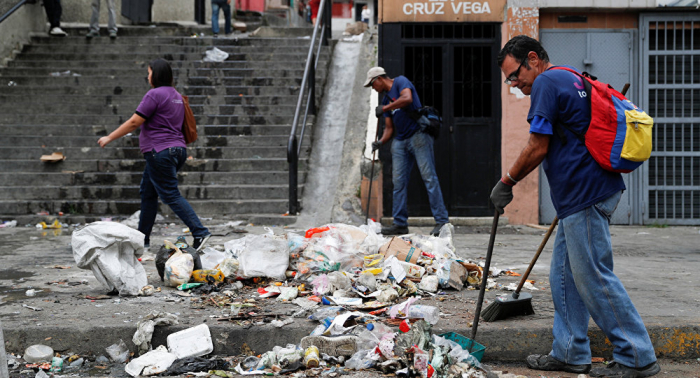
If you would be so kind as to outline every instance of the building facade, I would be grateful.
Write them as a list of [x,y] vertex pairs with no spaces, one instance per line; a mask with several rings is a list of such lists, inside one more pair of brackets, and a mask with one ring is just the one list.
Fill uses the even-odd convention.
[[[525,34],[542,41],[554,65],[566,64],[591,73],[620,91],[627,82],[631,84],[627,97],[654,117],[654,145],[651,159],[635,172],[624,175],[627,188],[612,222],[616,224],[700,224],[700,13],[698,0],[663,1],[645,0],[584,0],[575,2],[554,0],[496,0],[480,1],[380,0],[378,13],[379,33],[379,62],[391,76],[403,75],[413,81],[424,105],[433,105],[443,113],[445,125],[435,145],[438,174],[450,216],[491,216],[494,210],[489,200],[490,189],[518,156],[529,136],[529,126],[525,120],[531,100],[518,90],[507,86],[496,62],[497,51],[513,36]],[[505,210],[511,223],[549,223],[555,216],[545,175],[536,170],[514,188],[515,199]],[[414,172],[409,191],[409,215],[430,216],[428,201],[418,173]],[[384,209],[391,209],[391,163],[384,163]],[[383,150],[382,162],[391,161],[389,150]]]

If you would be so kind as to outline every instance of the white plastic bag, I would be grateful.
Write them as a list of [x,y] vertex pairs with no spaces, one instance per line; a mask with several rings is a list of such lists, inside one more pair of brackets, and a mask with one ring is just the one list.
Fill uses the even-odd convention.
[[286,237],[267,234],[261,235],[247,235],[246,240],[245,247],[238,257],[239,265],[239,273],[243,278],[260,277],[267,277],[279,280],[284,280],[286,271],[289,265],[289,251]]
[[206,55],[203,60],[203,61],[208,62],[222,62],[226,60],[229,56],[229,54],[215,47],[213,47],[213,48],[206,51]]
[[202,265],[202,269],[208,270],[209,269],[214,269],[228,256],[223,252],[221,252],[215,249],[210,247],[204,248],[200,257]]
[[144,234],[125,225],[111,222],[94,222],[73,233],[71,243],[73,251],[73,257],[80,269],[91,269],[97,280],[110,291],[118,290],[120,296],[136,296],[141,288],[148,284],[146,272],[138,258],[144,254]]
[[164,281],[167,286],[175,287],[188,282],[192,274],[194,267],[193,257],[188,253],[183,253],[178,248],[176,251],[165,263]]

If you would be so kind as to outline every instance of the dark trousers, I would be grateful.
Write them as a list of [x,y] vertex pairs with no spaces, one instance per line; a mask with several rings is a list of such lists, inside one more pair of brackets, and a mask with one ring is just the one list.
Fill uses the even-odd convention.
[[44,6],[46,13],[47,17],[52,28],[56,27],[60,27],[60,21],[62,13],[62,8],[60,0],[44,0]]

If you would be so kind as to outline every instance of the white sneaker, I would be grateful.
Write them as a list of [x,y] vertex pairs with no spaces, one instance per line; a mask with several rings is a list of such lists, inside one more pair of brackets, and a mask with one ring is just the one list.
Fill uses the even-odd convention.
[[55,27],[51,29],[49,33],[51,36],[55,36],[64,37],[68,34],[59,27]]

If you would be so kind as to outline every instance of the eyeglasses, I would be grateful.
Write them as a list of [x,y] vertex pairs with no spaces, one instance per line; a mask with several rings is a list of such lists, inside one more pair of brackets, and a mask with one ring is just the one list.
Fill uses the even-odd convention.
[[376,81],[377,77],[373,78],[370,82],[370,87],[372,87],[374,82]]
[[511,86],[512,82],[518,80],[519,72],[526,60],[527,59],[523,59],[517,69],[506,78],[504,82],[506,84]]

